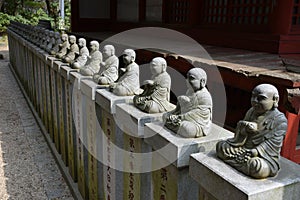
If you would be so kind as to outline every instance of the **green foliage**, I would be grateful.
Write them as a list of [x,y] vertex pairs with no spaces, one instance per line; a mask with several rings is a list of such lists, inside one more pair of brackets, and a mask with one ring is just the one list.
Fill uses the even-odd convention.
[[[25,24],[36,25],[38,24],[39,20],[49,20],[51,23],[53,28],[57,29],[60,21],[59,14],[59,0],[49,0],[50,4],[50,7],[47,7],[45,1],[33,0],[4,0],[0,11],[0,35],[6,31],[7,27],[11,21],[15,21],[20,22]],[[70,21],[71,11],[70,0],[65,0],[65,14],[64,29],[69,31],[70,27]]]
[[30,24],[30,21],[23,17],[24,16],[19,15],[19,14],[15,16],[9,15],[5,13],[0,12],[0,34],[2,34],[6,31],[7,27],[10,23],[10,21],[15,21],[26,24]]

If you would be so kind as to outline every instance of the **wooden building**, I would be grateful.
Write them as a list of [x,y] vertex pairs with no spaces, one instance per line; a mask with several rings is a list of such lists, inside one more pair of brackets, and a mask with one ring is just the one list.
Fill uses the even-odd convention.
[[300,0],[98,0],[91,0],[87,1],[81,0],[72,0],[72,31],[78,32],[103,31],[110,31],[117,32],[137,27],[146,26],[158,26],[170,28],[178,30],[192,37],[201,43],[260,51],[283,54],[300,54]]

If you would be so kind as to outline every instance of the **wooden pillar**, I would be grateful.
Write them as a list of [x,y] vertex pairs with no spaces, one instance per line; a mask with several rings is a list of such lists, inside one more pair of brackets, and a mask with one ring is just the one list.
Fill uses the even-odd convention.
[[139,0],[139,22],[144,22],[146,17],[146,0]]
[[270,11],[271,13],[269,16],[269,23],[271,32],[275,34],[281,34],[285,35],[289,33],[291,29],[292,12],[294,3],[294,0],[276,0],[278,1],[274,1],[273,6]]

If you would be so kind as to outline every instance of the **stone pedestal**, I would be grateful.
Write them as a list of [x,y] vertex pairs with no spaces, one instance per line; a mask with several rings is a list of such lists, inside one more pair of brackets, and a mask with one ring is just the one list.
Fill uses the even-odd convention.
[[77,165],[78,184],[78,188],[84,200],[88,198],[87,170],[87,152],[86,148],[82,139],[84,138],[84,132],[86,132],[86,127],[84,123],[84,110],[86,109],[86,105],[84,96],[80,90],[80,82],[79,80],[83,77],[78,73],[74,72],[70,72],[70,82],[72,86],[72,94],[73,98],[72,101],[74,114],[73,112],[73,118],[75,126],[76,139]]
[[58,128],[58,132],[59,148],[60,146],[59,151],[61,154],[62,160],[63,160],[66,165],[67,163],[67,142],[66,121],[66,105],[64,99],[65,101],[65,89],[64,84],[65,86],[65,80],[63,76],[61,74],[61,67],[66,64],[60,61],[54,61],[53,66],[56,76],[56,86],[57,112],[58,122],[57,120]]
[[267,199],[276,200],[295,200],[300,198],[300,166],[284,158],[280,159],[281,169],[276,177],[273,177],[265,179],[254,179],[239,172],[216,157],[216,153],[213,151],[207,154],[203,153],[199,153],[191,155],[190,164],[190,176],[199,183],[200,189],[200,199],[206,199],[213,200],[217,199],[246,200],[263,200]]
[[[233,136],[232,133],[214,124],[212,127],[211,132],[208,136],[197,138],[184,138],[175,134],[170,130],[164,127],[164,123],[147,123],[145,129],[145,142],[149,144],[153,149],[155,153],[152,159],[152,164],[153,168],[158,170],[152,172],[152,183],[154,199],[168,199],[173,200],[178,199],[198,199],[199,188],[196,182],[190,178],[188,173],[189,169],[189,158],[191,154],[201,151],[211,151],[219,140],[226,139]],[[163,168],[159,169],[159,165],[163,165]]]
[[103,183],[104,187],[102,188],[103,192],[103,199],[122,199],[123,183],[123,179],[121,171],[116,170],[115,163],[119,161],[116,157],[117,151],[116,153],[117,146],[122,146],[121,141],[122,143],[121,135],[120,130],[119,132],[115,122],[113,113],[112,105],[116,105],[114,99],[118,97],[105,91],[105,87],[102,89],[98,89],[95,95],[95,99],[97,106],[97,119],[101,126],[102,144],[101,148],[103,168],[102,172],[103,178]]
[[124,155],[123,162],[123,167],[125,172],[123,174],[124,189],[123,190],[123,199],[153,199],[153,194],[151,191],[151,185],[152,153],[152,149],[149,145],[144,142],[144,127],[147,122],[150,122],[162,120],[162,114],[148,114],[143,112],[139,110],[131,104],[118,104],[116,107],[115,121],[121,133],[122,143],[123,148],[128,154]]
[[[49,79],[51,87],[50,90],[51,90],[50,94],[51,92],[51,123],[50,136],[55,144],[57,150],[59,151],[59,145],[60,145],[59,141],[59,137],[58,130],[59,132],[58,125],[58,111],[57,84],[57,78],[56,73],[58,72],[54,70],[53,65],[49,70]],[[36,70],[35,71],[35,76],[38,77],[38,74]],[[36,100],[38,103],[38,96],[40,95],[37,95],[37,100]],[[47,65],[50,66],[52,66],[51,65]],[[37,92],[36,92],[37,94],[39,93]],[[49,60],[48,63],[49,64]]]
[[175,134],[174,132],[166,128],[163,123],[150,123],[146,124],[145,131],[145,142],[152,146],[153,150],[160,150],[159,153],[167,160],[177,167],[177,168],[186,167],[189,165],[189,158],[191,154],[198,152],[207,152],[215,149],[215,146],[218,141],[233,137],[233,133],[215,124],[213,124],[209,135],[203,137],[195,138],[184,138]]
[[69,170],[69,172],[75,182],[77,182],[77,159],[76,134],[76,130],[74,120],[75,114],[73,108],[73,85],[71,81],[70,80],[70,72],[74,70],[66,66],[62,66],[61,69],[61,74],[64,79],[64,83],[65,99],[64,97],[65,105],[65,130],[67,137],[67,157],[68,161],[67,163]]
[[122,103],[132,103],[133,101],[133,96],[118,96],[109,91],[107,90],[109,89],[100,89],[102,90],[98,90],[96,96],[96,101],[103,109],[112,114],[115,114],[116,112],[116,105]]
[[149,114],[142,111],[138,109],[132,104],[118,104],[116,107],[116,113],[115,118],[118,123],[119,128],[123,130],[136,137],[143,137],[144,135],[144,127],[146,123],[163,121],[162,120],[162,113]]
[[82,96],[83,102],[82,108],[83,122],[83,136],[82,141],[87,150],[87,173],[88,193],[89,199],[103,199],[103,165],[100,161],[102,158],[102,148],[103,144],[102,139],[100,122],[98,121],[98,117],[96,113],[96,109],[95,94],[98,87],[96,83],[91,80],[82,80],[80,84],[80,88]]

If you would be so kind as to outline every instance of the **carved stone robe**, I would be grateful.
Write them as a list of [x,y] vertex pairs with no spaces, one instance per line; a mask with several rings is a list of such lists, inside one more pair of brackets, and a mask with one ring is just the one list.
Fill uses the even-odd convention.
[[[247,113],[244,119],[246,121],[255,122],[258,126],[258,130],[256,134],[249,134],[242,132],[238,130],[234,137],[234,138],[219,142],[216,147],[218,157],[219,157],[227,163],[245,174],[257,178],[264,178],[267,176],[275,176],[278,172],[280,168],[279,161],[281,148],[286,131],[287,127],[287,120],[284,115],[284,114],[279,111],[276,108],[267,112],[261,116],[255,117],[253,107]],[[237,154],[247,149],[255,149],[258,153],[258,157],[252,157],[245,162],[236,160],[237,156],[241,157],[242,156]],[[266,171],[268,172],[266,176]]]

